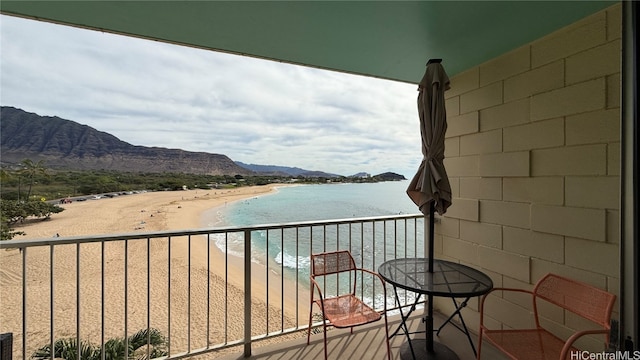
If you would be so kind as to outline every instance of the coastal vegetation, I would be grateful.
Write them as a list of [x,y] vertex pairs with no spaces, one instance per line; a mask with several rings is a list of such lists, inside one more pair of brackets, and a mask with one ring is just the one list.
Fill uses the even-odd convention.
[[[113,338],[107,341],[103,347],[94,345],[86,341],[80,341],[80,359],[85,360],[125,360],[123,359],[136,360],[150,359],[167,356],[166,346],[167,340],[159,330],[152,328],[141,330],[127,338],[128,351],[126,353],[129,357],[125,357],[125,338]],[[52,358],[70,360],[76,360],[78,357],[78,351],[77,340],[73,338],[67,339],[59,339],[54,344],[54,353],[52,354],[51,345],[46,345],[37,350],[31,358],[38,360],[50,359]],[[147,357],[146,345],[149,345],[149,357]],[[102,348],[104,348],[104,359],[102,356]]]
[[84,171],[70,170],[50,170],[40,171],[3,170],[4,175],[1,184],[0,198],[8,200],[38,200],[43,199],[50,200],[106,193],[125,193],[142,190],[153,191],[170,191],[188,189],[230,188],[242,186],[253,186],[274,183],[303,183],[307,184],[332,182],[345,183],[356,183],[400,180],[384,174],[367,177],[304,177],[256,175],[252,176],[208,175],[181,173],[143,173],[123,172],[108,170],[88,170]]
[[111,170],[64,170],[47,168],[45,162],[26,159],[17,165],[1,169],[0,178],[0,193],[1,225],[0,240],[7,240],[24,233],[11,230],[11,225],[30,219],[48,220],[52,214],[61,212],[65,209],[57,205],[70,201],[79,201],[86,200],[88,196],[102,194],[108,197],[126,195],[141,191],[177,191],[187,189],[222,189],[265,185],[273,183],[298,183],[302,184],[335,183],[364,183],[401,180],[405,179],[402,175],[387,173],[371,176],[367,175],[346,177],[273,175],[208,175],[188,173],[150,172],[127,172]]

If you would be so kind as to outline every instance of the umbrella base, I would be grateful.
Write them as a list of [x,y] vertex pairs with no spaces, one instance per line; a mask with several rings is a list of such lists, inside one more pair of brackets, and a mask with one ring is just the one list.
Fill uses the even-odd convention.
[[427,351],[427,339],[410,339],[411,347],[408,341],[403,343],[400,348],[400,358],[403,360],[410,360],[414,359],[411,349],[412,348],[415,355],[415,359],[426,359],[449,360],[459,360],[459,356],[446,346],[438,342],[433,342],[434,351],[432,352]]

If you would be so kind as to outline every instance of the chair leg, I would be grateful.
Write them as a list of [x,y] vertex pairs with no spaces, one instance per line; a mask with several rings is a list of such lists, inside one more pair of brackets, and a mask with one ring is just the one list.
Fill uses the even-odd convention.
[[483,336],[483,332],[482,328],[480,328],[480,332],[479,336],[477,354],[477,360],[480,360],[481,358],[481,353]]
[[328,360],[327,342],[326,320],[324,318],[324,314],[323,317],[323,325],[324,343],[324,356],[325,360]]
[[312,323],[312,318],[313,302],[310,306],[309,318],[309,322],[307,338],[307,345],[309,345],[310,341],[310,335]]
[[385,325],[385,337],[387,349],[388,360],[392,360],[392,356],[390,346],[389,339],[388,326],[387,315],[385,310],[384,318],[385,317],[384,321]]

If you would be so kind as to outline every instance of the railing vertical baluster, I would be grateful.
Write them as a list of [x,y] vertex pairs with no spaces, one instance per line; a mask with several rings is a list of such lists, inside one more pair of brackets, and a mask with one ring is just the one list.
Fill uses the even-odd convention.
[[352,236],[352,231],[353,225],[354,224],[350,223],[348,225],[348,234],[349,250],[352,251],[353,251]]
[[[405,218],[404,225],[404,248],[403,246],[404,252],[404,256],[407,257],[407,251],[408,231],[407,227],[408,225],[406,220]],[[399,257],[398,256],[398,245],[397,240],[394,246],[394,259]],[[406,300],[406,290],[404,290],[404,297]],[[402,304],[398,303],[397,305],[399,306]]]
[[101,243],[101,331],[100,339],[101,343],[101,360],[105,360],[106,356],[104,344],[105,344],[105,243],[103,240]]
[[209,348],[210,344],[210,313],[211,309],[210,304],[210,293],[211,289],[210,282],[211,275],[210,268],[211,259],[210,238],[211,234],[207,234],[207,239],[206,237],[207,245],[207,287],[206,285],[207,292],[207,296],[206,307],[207,311],[206,320],[206,348]]
[[296,258],[295,267],[295,284],[296,282],[295,292],[296,304],[295,302],[296,316],[296,329],[299,324],[299,295],[298,297],[299,291],[299,236],[299,227],[295,226],[295,235],[296,241],[295,254]]
[[[384,226],[384,233],[383,250],[382,252],[383,258],[382,262],[385,262],[387,258],[386,254],[387,246],[387,224],[385,221]],[[394,232],[394,245],[397,241],[397,223],[394,219],[394,224],[393,228]],[[376,269],[375,268],[375,263],[374,265],[374,270],[378,270]]]
[[187,239],[188,243],[187,264],[187,353],[191,353],[191,240],[192,238],[190,234]]
[[[281,303],[281,331],[284,330],[284,316],[285,312],[284,303],[285,290],[284,285],[284,254],[284,228],[280,228],[281,234],[281,242],[280,246],[281,250],[281,270],[280,274],[281,278],[281,297],[280,295]],[[297,261],[297,256],[296,258],[296,263]]]
[[77,359],[81,359],[81,336],[80,327],[81,323],[80,304],[81,299],[80,298],[80,252],[80,243],[77,243],[76,246],[76,329]]
[[54,322],[54,246],[52,243],[50,246],[50,350],[51,360],[53,360],[55,356],[55,337],[54,333],[55,329]]
[[310,257],[312,253],[313,254],[313,225],[309,226],[309,251]]
[[251,323],[251,230],[245,230],[244,233],[244,357],[251,357],[251,336],[252,330]]
[[[417,257],[418,251],[418,219],[416,219],[416,226],[415,231],[416,235],[415,236],[414,249],[414,253]],[[426,251],[426,245],[428,245],[424,242],[424,238],[425,234],[423,232],[423,238],[422,236],[423,242],[423,251]],[[423,224],[423,228],[425,224],[424,218],[422,220]]]
[[129,346],[128,331],[128,239],[125,239],[124,250],[124,349],[125,353],[124,358],[127,359],[129,358],[129,354],[128,350]]
[[325,252],[327,251],[326,242],[327,238],[326,237],[326,225],[323,225],[323,252]]
[[151,290],[150,292],[151,284],[151,268],[150,263],[151,265],[150,258],[150,239],[148,236],[146,240],[147,248],[147,337],[148,335],[147,342],[147,359],[150,359],[151,346],[150,342],[151,342],[150,320],[151,304]]
[[[360,225],[360,251],[362,255],[364,251],[364,222],[361,222]],[[362,267],[363,263],[363,260],[364,256],[361,256],[361,262],[360,266]]]
[[[372,221],[372,254],[371,258],[372,264],[375,264],[376,244],[376,221]],[[364,298],[364,276],[363,274],[363,279],[361,287],[361,298]],[[362,260],[363,264],[362,268],[367,268],[364,264],[364,260],[365,256],[363,251]],[[371,294],[375,294],[375,287],[372,288],[373,293]],[[375,283],[372,284],[375,286]]]
[[[334,250],[338,251],[340,249],[339,244],[339,224],[336,224],[336,249]],[[336,285],[336,294],[339,294],[339,275],[336,275],[336,280],[337,278]],[[351,277],[349,277],[349,287],[351,287]],[[325,237],[326,235],[326,225],[324,230],[325,232]]]
[[265,265],[266,269],[265,276],[265,282],[266,286],[265,293],[266,307],[265,311],[266,315],[265,327],[265,333],[268,334],[269,332],[269,322],[270,318],[269,309],[270,311],[269,302],[269,229],[265,230],[266,234],[265,246],[266,250],[265,257]]
[[224,255],[225,261],[225,323],[225,330],[224,343],[227,344],[228,342],[228,330],[227,332],[228,326],[228,274],[228,233],[225,232],[225,251]]
[[167,342],[167,353],[170,357],[171,353],[171,294],[171,243],[172,238],[170,235],[168,238],[167,255],[168,253],[167,262],[167,270],[168,274],[167,279],[167,284],[168,288],[167,291],[167,336],[169,340]]
[[22,358],[26,360],[27,326],[27,316],[26,312],[27,306],[27,295],[26,278],[27,274],[26,269],[26,264],[27,246],[22,249],[22,341]]

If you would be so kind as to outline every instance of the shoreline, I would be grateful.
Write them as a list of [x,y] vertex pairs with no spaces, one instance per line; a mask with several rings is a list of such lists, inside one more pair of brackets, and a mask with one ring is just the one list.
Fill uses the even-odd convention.
[[[124,251],[121,243],[106,244],[104,255],[107,266],[104,274],[92,269],[102,256],[99,244],[82,244],[81,263],[76,265],[76,250],[74,244],[56,247],[55,255],[50,255],[48,246],[29,249],[27,259],[27,296],[28,312],[26,317],[28,354],[48,342],[50,323],[54,323],[56,339],[67,337],[76,332],[76,313],[81,316],[81,337],[100,344],[100,312],[101,276],[105,277],[105,339],[123,334],[121,319],[125,302],[129,310],[128,333],[146,327],[146,319],[150,319],[150,326],[159,328],[165,336],[171,336],[172,352],[186,350],[184,344],[190,343],[192,349],[216,343],[221,335],[233,337],[243,333],[242,318],[244,291],[244,260],[224,253],[214,244],[209,248],[210,261],[207,265],[207,241],[204,235],[147,241],[131,240]],[[65,210],[46,221],[34,222],[14,228],[28,234],[15,239],[25,240],[47,239],[81,236],[208,228],[204,218],[205,214],[232,202],[273,193],[287,184],[268,185],[231,189],[193,190],[170,192],[155,192],[65,204]],[[293,326],[298,314],[298,322],[307,323],[308,309],[303,299],[296,315],[295,299],[301,294],[285,294],[284,299],[280,298],[280,276],[269,271],[269,307],[266,303],[266,266],[252,262],[252,310],[253,332],[264,333],[267,324],[278,324],[286,318],[285,328]],[[4,309],[0,314],[0,332],[14,332],[14,349],[21,349],[22,338],[21,299],[22,292],[21,253],[9,250],[0,252],[0,305]],[[75,311],[76,295],[76,271],[82,269],[81,277],[80,311]],[[49,268],[54,269],[55,292],[49,288]],[[124,289],[124,253],[127,259],[127,290]],[[285,290],[296,285],[284,277]],[[166,308],[171,303],[171,316],[167,319]],[[211,319],[209,331],[201,328]],[[49,310],[53,294],[54,314]],[[280,312],[281,301],[284,305],[284,313]],[[193,322],[200,328],[188,327]],[[308,295],[308,289],[299,293]],[[185,314],[188,307],[192,314]],[[223,333],[226,324],[228,334]]]
[[[268,274],[269,280],[269,284],[278,284],[278,287],[270,286],[269,290],[269,299],[276,299],[278,305],[283,300],[285,315],[295,319],[296,315],[295,311],[297,299],[303,299],[300,303],[299,309],[297,315],[298,324],[307,324],[308,320],[308,305],[309,289],[304,289],[298,288],[296,300],[296,294],[286,293],[282,300],[280,296],[282,289],[279,285],[283,284],[285,289],[292,288],[296,288],[296,283],[285,274],[279,274],[270,267],[269,270],[265,264],[251,261],[252,275],[252,297],[256,298],[256,294],[266,294],[266,279],[261,277],[264,274]],[[235,286],[239,288],[244,288],[244,277],[236,275],[244,273],[244,258],[229,252],[225,259],[225,252],[216,245],[215,240],[211,239],[211,247],[218,261],[223,262],[232,266],[234,271],[229,271],[229,281]],[[209,226],[206,222],[206,216],[214,212],[218,211],[224,207],[253,197],[242,197],[234,200],[200,212],[200,224],[202,228],[212,228],[232,226],[233,225],[224,224]],[[275,184],[269,192],[260,193],[256,197],[275,195],[280,188],[294,186],[304,186],[300,184],[289,185],[287,184]],[[260,297],[260,301],[266,301],[265,297]],[[281,276],[285,280],[281,283]]]

